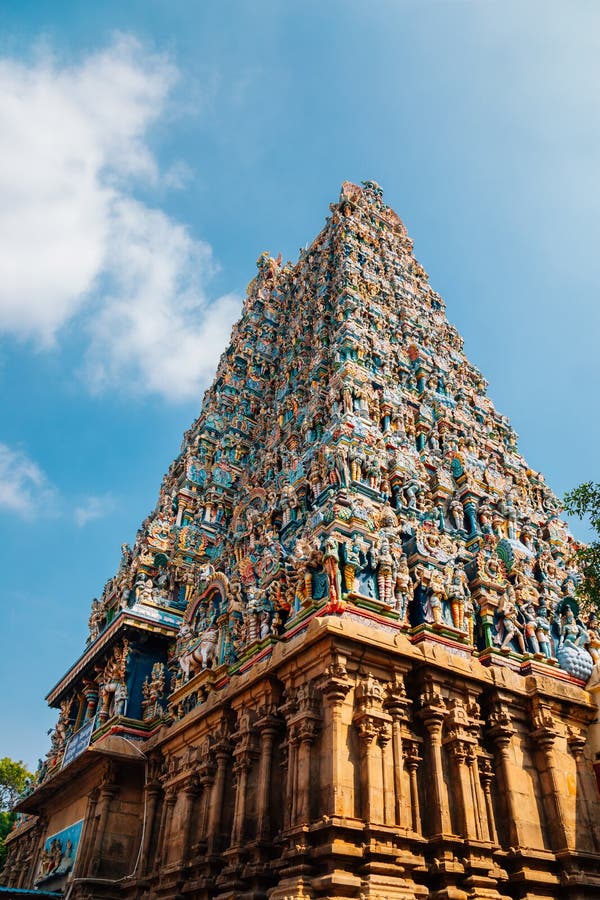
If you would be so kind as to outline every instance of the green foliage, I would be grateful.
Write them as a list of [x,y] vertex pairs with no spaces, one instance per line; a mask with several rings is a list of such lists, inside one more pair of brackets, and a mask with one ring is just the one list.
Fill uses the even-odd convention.
[[596,539],[587,545],[578,547],[576,554],[578,565],[582,575],[582,581],[577,592],[597,610],[600,611],[600,485],[593,482],[586,482],[566,494],[564,500],[565,509],[569,514],[577,516],[582,519],[587,517],[596,534]]
[[21,761],[15,761],[7,757],[5,757],[0,760],[0,811],[10,811],[18,797],[25,787],[27,778],[31,780],[32,776]]
[[7,854],[7,849],[5,845],[5,839],[12,829],[15,816],[13,813],[6,811],[0,811],[0,872],[3,870]]
[[31,774],[21,762],[12,760],[8,756],[0,759],[0,872],[4,866],[7,854],[7,849],[5,845],[5,839],[12,829],[15,818],[12,808],[18,797],[25,787],[27,779],[32,779]]

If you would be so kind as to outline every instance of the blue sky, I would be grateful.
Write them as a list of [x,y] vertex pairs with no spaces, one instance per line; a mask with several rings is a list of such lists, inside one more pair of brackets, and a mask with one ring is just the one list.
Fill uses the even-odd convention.
[[558,494],[598,473],[599,285],[600,10],[595,2],[401,2],[273,2],[150,0],[93,4],[24,1],[0,4],[0,377],[3,412],[0,429],[0,538],[3,549],[0,649],[0,753],[34,763],[47,750],[46,730],[55,722],[42,697],[79,653],[85,640],[90,603],[118,563],[120,542],[133,540],[137,526],[154,504],[161,476],[178,450],[182,432],[195,417],[258,256],[265,249],[290,259],[319,230],[343,180],[377,179],[415,241],[415,250],[466,342],[466,352],[490,382],[490,395],[520,433],[522,451]]

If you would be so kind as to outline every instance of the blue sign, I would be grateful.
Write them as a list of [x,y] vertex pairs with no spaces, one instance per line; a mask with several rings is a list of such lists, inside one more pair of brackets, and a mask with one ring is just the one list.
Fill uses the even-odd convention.
[[94,724],[94,719],[90,719],[69,740],[65,749],[61,768],[63,768],[71,762],[89,746]]

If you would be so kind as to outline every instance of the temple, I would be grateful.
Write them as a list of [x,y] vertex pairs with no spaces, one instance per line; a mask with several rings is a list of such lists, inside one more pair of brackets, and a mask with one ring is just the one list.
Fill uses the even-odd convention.
[[322,230],[293,266],[264,254],[200,412],[161,485],[157,505],[140,527],[133,547],[123,545],[120,566],[92,607],[84,651],[46,698],[59,712],[49,751],[21,802],[3,879],[5,886],[70,897],[157,900],[417,900],[596,898],[600,896],[600,799],[595,776],[600,639],[595,616],[579,595],[574,542],[560,516],[560,502],[518,452],[516,433],[487,396],[485,379],[463,353],[463,342],[414,254],[405,228],[373,182],[344,184]]

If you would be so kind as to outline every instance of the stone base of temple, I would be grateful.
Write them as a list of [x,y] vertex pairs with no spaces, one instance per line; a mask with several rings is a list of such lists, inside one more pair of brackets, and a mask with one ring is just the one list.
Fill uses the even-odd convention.
[[[595,715],[593,698],[577,684],[536,673],[523,678],[521,674],[438,642],[411,643],[408,635],[382,626],[356,609],[350,614],[316,616],[290,640],[276,644],[268,657],[252,661],[190,712],[163,725],[135,752],[125,753],[114,737],[77,758],[77,778],[58,777],[22,804],[23,810],[46,818],[45,832],[58,831],[62,823],[83,818],[82,838],[75,866],[65,883],[70,899],[124,897],[145,900],[367,900],[526,900],[600,897],[599,799],[590,751],[582,736]],[[31,851],[29,874],[18,876],[31,885],[36,855]],[[174,699],[179,709],[184,690]]]

